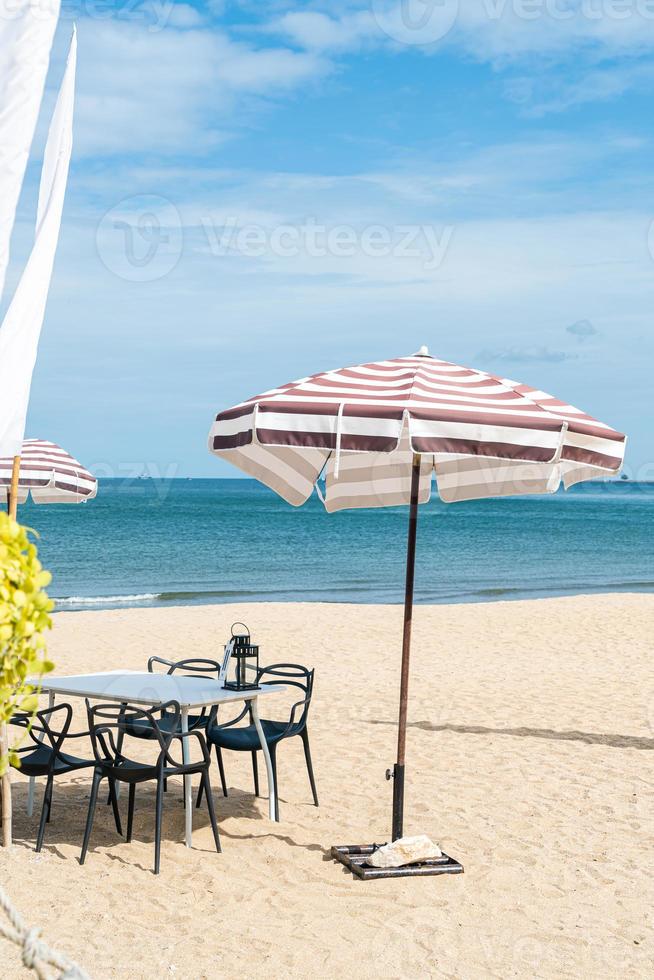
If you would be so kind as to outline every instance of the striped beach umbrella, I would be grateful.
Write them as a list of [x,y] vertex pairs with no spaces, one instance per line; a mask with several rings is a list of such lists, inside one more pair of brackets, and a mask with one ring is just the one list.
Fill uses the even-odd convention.
[[408,682],[418,504],[429,501],[434,477],[442,501],[451,502],[497,496],[554,493],[562,483],[567,488],[581,481],[618,475],[623,461],[626,437],[579,409],[529,385],[434,358],[424,347],[417,354],[320,373],[273,389],[218,414],[209,434],[209,450],[270,487],[292,505],[304,504],[315,487],[329,512],[360,507],[410,505],[397,759],[393,771],[393,839],[402,836]]
[[[25,503],[30,493],[34,502],[38,504],[61,503],[78,503],[94,498],[97,493],[97,479],[83,467],[81,463],[54,443],[45,440],[29,439],[24,441],[20,458],[17,499],[19,504]],[[8,504],[14,464],[14,457],[0,458],[0,503]]]
[[[97,480],[73,457],[56,444],[45,440],[29,439],[23,441],[20,455],[0,458],[0,505],[5,504],[11,517],[17,519],[17,505],[25,503],[30,494],[36,504],[67,503],[78,503],[94,498],[97,493]],[[12,832],[11,783],[8,771],[3,777],[2,788],[3,842],[6,847],[11,844]],[[31,813],[33,788],[30,787],[28,812]]]

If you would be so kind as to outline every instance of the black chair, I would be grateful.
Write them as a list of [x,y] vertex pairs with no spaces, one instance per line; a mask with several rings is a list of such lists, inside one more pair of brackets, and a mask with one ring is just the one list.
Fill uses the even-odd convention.
[[[159,874],[164,781],[173,776],[189,776],[197,774],[201,775],[201,786],[206,796],[209,816],[217,851],[221,848],[209,780],[210,755],[204,736],[198,731],[180,732],[181,709],[178,702],[172,700],[152,710],[121,704],[103,704],[91,706],[87,699],[90,736],[95,758],[95,767],[80,863],[84,863],[90,838],[100,782],[107,777],[111,786],[114,781],[125,782],[129,787],[127,841],[131,842],[136,788],[137,784],[156,780],[155,854],[154,873]],[[150,763],[131,759],[123,754],[122,747],[129,737],[143,737],[134,733],[141,721],[146,722],[158,744],[159,750],[156,761]],[[193,738],[199,742],[202,758],[194,762],[177,761],[171,754],[171,743]],[[161,718],[171,723],[171,730],[161,728]]]
[[[29,777],[46,776],[46,784],[37,837],[36,851],[40,853],[43,842],[46,822],[50,822],[54,781],[55,777],[86,768],[94,766],[94,760],[81,758],[62,752],[64,741],[89,737],[89,731],[70,733],[73,711],[71,704],[63,703],[37,712],[34,716],[20,713],[12,717],[11,724],[26,729],[32,744],[16,749],[21,764],[15,766],[20,772]],[[115,787],[112,780],[108,789],[118,833],[122,834]]]
[[[179,661],[173,661],[157,656],[153,656],[148,659],[147,669],[151,673],[157,672],[155,665],[163,665],[165,674],[171,675],[176,672],[183,672],[184,676],[203,675],[214,675],[217,682],[221,666],[217,661],[204,658],[189,658]],[[154,732],[147,719],[134,719],[129,734],[135,737],[151,740],[156,737]],[[200,715],[188,715],[188,730],[206,729],[209,718],[207,709],[203,708]],[[162,715],[158,721],[159,729],[163,731],[181,731],[179,724],[172,716]],[[221,759],[219,765],[222,789],[225,796],[225,775]],[[164,780],[164,791],[167,791],[167,781]],[[120,750],[120,741],[117,746]],[[108,797],[107,804],[111,801]]]
[[[260,668],[257,675],[257,684],[275,685],[298,688],[305,696],[293,705],[288,721],[277,721],[262,719],[261,723],[271,758],[275,788],[275,818],[279,821],[279,800],[276,757],[278,743],[286,739],[297,736],[302,739],[306,763],[315,807],[319,805],[312,764],[307,726],[307,720],[313,691],[314,671],[300,665],[283,663]],[[258,732],[252,720],[251,708],[246,704],[242,712],[229,722],[221,725],[216,724],[216,710],[212,709],[207,730],[207,740],[215,749],[223,783],[223,793],[227,795],[223,774],[222,749],[251,752],[253,771],[255,795],[259,796],[257,753],[261,748]],[[246,726],[237,728],[232,727],[248,714],[251,722]],[[196,806],[200,806],[202,789],[200,789]]]
[[[177,672],[181,673],[185,676],[202,675],[213,675],[217,682],[221,667],[221,664],[214,660],[205,658],[188,658],[178,661],[173,661],[157,656],[151,656],[148,661],[148,672],[155,673],[155,664],[164,665],[166,674],[171,675]],[[209,714],[206,708],[203,708],[200,715],[189,715],[188,720],[189,731],[196,728],[206,728],[209,718]]]

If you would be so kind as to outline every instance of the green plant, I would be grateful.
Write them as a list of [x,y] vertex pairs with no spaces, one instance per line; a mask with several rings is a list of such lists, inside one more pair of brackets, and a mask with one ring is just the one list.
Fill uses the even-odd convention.
[[[6,733],[5,725],[16,710],[34,714],[38,706],[38,682],[43,675],[53,669],[53,664],[46,659],[44,632],[52,626],[49,614],[54,605],[45,590],[51,579],[50,573],[43,569],[37,555],[37,548],[29,536],[36,533],[24,528],[2,511],[0,515],[0,729]],[[0,776],[4,774],[9,764],[18,762],[18,757],[3,738],[0,743]]]

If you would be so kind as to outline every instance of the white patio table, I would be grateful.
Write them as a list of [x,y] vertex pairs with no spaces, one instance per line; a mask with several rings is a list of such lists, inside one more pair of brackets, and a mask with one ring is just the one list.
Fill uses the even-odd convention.
[[[41,692],[49,694],[49,703],[52,707],[58,695],[86,698],[91,700],[144,705],[155,707],[171,700],[177,701],[181,708],[181,727],[183,732],[188,731],[189,710],[242,701],[249,702],[252,710],[252,718],[258,733],[266,766],[269,796],[269,818],[275,820],[275,786],[271,761],[258,710],[258,698],[283,691],[284,687],[277,685],[263,685],[258,689],[238,692],[222,688],[217,681],[210,678],[128,671],[113,671],[97,673],[46,678],[41,685]],[[186,846],[192,847],[192,817],[193,813],[191,776],[184,776]],[[28,809],[30,815],[33,804],[34,779],[30,778]],[[189,761],[189,741],[185,738],[182,743],[184,763]]]

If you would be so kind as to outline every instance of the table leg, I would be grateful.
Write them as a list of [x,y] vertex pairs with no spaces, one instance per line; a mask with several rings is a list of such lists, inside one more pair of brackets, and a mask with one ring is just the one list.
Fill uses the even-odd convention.
[[[184,775],[185,827],[186,846],[190,848],[192,845],[192,818],[193,814],[192,795],[192,783],[190,775]],[[187,765],[190,761],[189,740],[185,737],[182,741],[182,755],[184,764]],[[188,732],[188,707],[182,707],[181,714],[181,729],[183,733]]]
[[[35,777],[30,777],[28,785],[27,808],[27,816],[32,818],[33,812],[35,789]],[[54,692],[49,692],[48,707],[53,708],[55,701],[55,697]],[[42,741],[43,736],[37,735],[38,741]]]
[[274,821],[275,819],[275,802],[276,788],[270,755],[258,711],[258,697],[255,697],[250,700],[250,704],[252,712],[252,718],[258,734],[266,766],[269,797],[269,818]]

